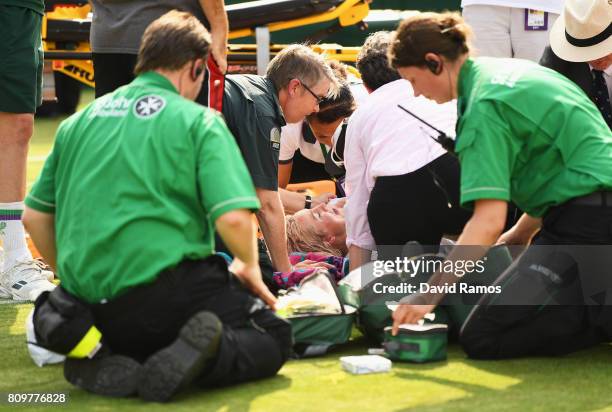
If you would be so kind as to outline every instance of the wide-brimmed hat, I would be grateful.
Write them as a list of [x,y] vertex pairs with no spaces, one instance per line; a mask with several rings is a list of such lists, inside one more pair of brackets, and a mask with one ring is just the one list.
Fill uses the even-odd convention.
[[551,47],[555,54],[565,60],[573,62],[583,62],[595,60],[606,56],[612,52],[612,0],[566,0],[563,11],[553,26],[550,32],[550,41]]

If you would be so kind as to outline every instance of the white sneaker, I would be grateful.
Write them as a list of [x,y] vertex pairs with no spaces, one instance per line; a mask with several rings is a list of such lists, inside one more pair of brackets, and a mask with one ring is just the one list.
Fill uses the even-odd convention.
[[43,291],[51,291],[57,286],[49,281],[53,278],[53,273],[47,269],[41,261],[32,259],[30,260],[17,261],[15,265],[5,271],[0,279],[0,297],[4,297],[8,294],[16,301],[34,301]]

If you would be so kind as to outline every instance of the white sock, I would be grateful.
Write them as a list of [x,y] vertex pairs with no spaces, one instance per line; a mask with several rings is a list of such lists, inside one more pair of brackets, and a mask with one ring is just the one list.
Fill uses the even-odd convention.
[[32,256],[27,245],[24,228],[21,219],[24,208],[24,202],[15,202],[13,203],[0,203],[0,240],[2,241],[4,249],[4,263],[2,272],[13,266],[19,260],[32,259]]

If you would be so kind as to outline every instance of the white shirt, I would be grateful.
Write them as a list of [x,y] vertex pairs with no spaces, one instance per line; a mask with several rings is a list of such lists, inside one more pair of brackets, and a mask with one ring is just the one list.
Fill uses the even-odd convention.
[[[314,162],[324,164],[325,162],[324,157],[320,143],[316,140],[315,143],[308,143],[303,139],[302,134],[303,121],[299,121],[301,122],[284,125],[281,129],[281,145],[279,155],[279,162],[283,162],[288,160],[293,159],[295,152],[299,149],[302,156]],[[341,130],[340,126],[335,132],[332,139],[335,139]],[[330,151],[330,146],[325,145],[326,150]]]
[[346,138],[344,156],[346,171],[346,191],[348,199],[345,209],[345,216],[347,228],[347,246],[354,245],[370,250],[376,249],[367,218],[367,208],[371,192],[377,177],[401,175],[417,170],[444,154],[445,150],[429,136],[436,136],[436,132],[430,129],[397,107],[400,104],[437,128],[443,130],[449,135],[453,135],[456,121],[456,102],[451,102],[440,105],[421,96],[415,99],[410,82],[400,79],[387,84],[379,88],[363,101],[349,120]]
[[516,8],[526,8],[559,14],[562,12],[564,0],[462,0],[461,4],[461,8],[472,5],[485,5],[500,6]]
[[[294,157],[295,152],[299,149],[301,154],[306,158],[317,163],[325,164],[325,161],[321,146],[319,142],[309,143],[303,139],[302,134],[303,121],[286,125],[281,128],[281,145],[279,155],[279,162],[286,162]],[[360,79],[354,79],[350,76],[351,81],[350,86],[354,98],[358,106],[361,101],[368,98],[368,93]],[[332,142],[335,143],[342,130],[342,125],[341,123],[332,136]],[[331,150],[331,146],[325,145],[327,152]]]

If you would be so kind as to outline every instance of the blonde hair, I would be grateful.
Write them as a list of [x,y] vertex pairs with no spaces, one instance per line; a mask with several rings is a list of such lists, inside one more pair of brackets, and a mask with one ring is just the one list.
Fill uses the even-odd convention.
[[469,39],[471,35],[471,29],[464,21],[460,14],[456,12],[446,12],[442,13],[424,12],[407,18],[399,25],[388,51],[389,64],[395,68],[415,66],[422,67],[426,66],[425,54],[433,53],[444,57],[451,61],[455,61],[462,55],[470,52]]
[[344,255],[340,249],[332,245],[328,242],[324,240],[323,236],[317,234],[312,226],[306,226],[300,225],[294,216],[287,216],[286,221],[287,243],[289,252],[320,252],[329,254],[335,256],[342,256]]

